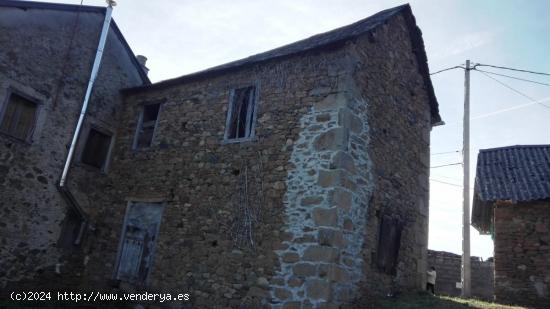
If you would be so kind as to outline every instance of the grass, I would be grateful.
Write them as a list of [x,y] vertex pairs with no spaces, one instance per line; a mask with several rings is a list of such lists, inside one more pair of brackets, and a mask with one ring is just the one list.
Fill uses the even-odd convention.
[[398,309],[421,308],[461,309],[470,308],[493,309],[525,309],[525,307],[513,306],[498,304],[475,299],[465,299],[456,297],[442,296],[435,296],[425,293],[420,293],[416,294],[406,294],[391,298],[382,299],[378,300],[375,307],[382,309]]

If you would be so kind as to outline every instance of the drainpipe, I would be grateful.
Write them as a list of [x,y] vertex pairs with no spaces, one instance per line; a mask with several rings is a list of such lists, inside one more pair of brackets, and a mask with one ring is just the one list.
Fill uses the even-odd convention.
[[88,226],[89,219],[72,194],[66,184],[67,176],[74,153],[79,134],[84,120],[93,86],[98,73],[99,68],[110,25],[113,7],[117,3],[113,0],[107,0],[108,6],[106,9],[105,17],[95,57],[89,81],[82,106],[81,112],[77,124],[72,140],[64,167],[58,188],[60,192],[68,203],[78,214],[81,218],[81,223],[77,237],[75,240],[74,245],[78,245],[82,240],[85,228]]
[[81,127],[84,120],[93,86],[98,73],[99,68],[110,25],[113,7],[117,3],[113,0],[107,0],[108,6],[106,9],[105,17],[101,34],[98,46],[89,81],[83,103],[81,111],[73,137],[63,171],[59,185],[59,187],[63,188],[66,182],[67,176],[74,153]]

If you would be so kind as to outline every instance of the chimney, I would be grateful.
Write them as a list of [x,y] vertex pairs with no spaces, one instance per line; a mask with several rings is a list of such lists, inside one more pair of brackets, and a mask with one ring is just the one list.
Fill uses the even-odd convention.
[[146,63],[147,59],[145,56],[141,55],[137,55],[136,58],[138,62],[139,63],[146,74],[147,75],[149,71],[150,70],[146,67]]

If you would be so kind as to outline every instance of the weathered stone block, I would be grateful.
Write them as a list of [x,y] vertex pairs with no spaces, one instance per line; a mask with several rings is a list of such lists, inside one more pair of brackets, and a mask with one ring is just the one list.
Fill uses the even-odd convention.
[[332,128],[327,131],[322,133],[313,140],[313,146],[316,151],[335,150],[348,150],[349,133],[347,128],[338,127],[336,128]]
[[301,303],[299,302],[288,302],[284,304],[282,308],[285,309],[301,309]]
[[298,253],[292,252],[287,252],[283,254],[282,258],[283,262],[288,263],[294,263],[298,261],[299,261],[300,257]]
[[290,298],[292,297],[292,293],[288,290],[283,288],[275,288],[274,291],[274,296],[279,299],[281,300],[285,300]]
[[336,262],[339,257],[339,250],[336,248],[324,246],[309,246],[304,252],[303,259],[304,261],[323,262]]
[[314,105],[317,110],[335,110],[339,108],[344,107],[346,106],[348,99],[346,93],[342,92],[338,93],[328,94],[325,98],[318,102]]
[[304,277],[312,276],[316,275],[317,271],[317,266],[313,264],[309,263],[299,263],[294,265],[293,270],[293,274],[297,276]]
[[330,296],[331,292],[330,288],[330,284],[328,281],[320,279],[312,279],[314,278],[306,280],[306,289],[307,295],[310,299],[317,300],[330,300]]
[[323,264],[319,266],[319,276],[324,277],[330,281],[335,282],[345,282],[349,280],[350,278],[348,271],[341,267],[337,265],[333,264]]
[[349,108],[342,108],[339,110],[338,117],[338,123],[339,125],[349,129],[351,132],[356,133],[361,133],[363,129],[363,123],[360,118],[353,113]]
[[291,287],[297,287],[302,286],[303,282],[304,282],[301,278],[296,276],[292,276],[288,281],[288,285]]
[[333,169],[342,169],[346,170],[352,174],[356,174],[356,166],[353,157],[347,153],[343,151],[337,151],[333,156],[330,164],[330,168]]
[[323,197],[321,196],[308,196],[303,198],[302,197],[301,204],[303,206],[317,205],[319,204],[323,201]]
[[320,245],[327,246],[331,246],[341,248],[344,246],[345,242],[342,232],[338,230],[330,229],[320,229],[318,233],[318,241]]
[[352,204],[352,193],[344,189],[338,188],[333,189],[329,194],[329,205],[338,207],[346,211],[350,211]]
[[317,207],[315,209],[314,207],[312,214],[314,223],[318,226],[329,226],[336,227],[338,224],[338,219],[337,208],[335,207],[329,209]]

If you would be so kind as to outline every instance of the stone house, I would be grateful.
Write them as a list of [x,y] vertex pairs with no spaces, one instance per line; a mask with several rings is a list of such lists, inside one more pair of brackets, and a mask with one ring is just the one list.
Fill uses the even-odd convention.
[[495,297],[497,301],[546,308],[550,308],[550,159],[550,145],[521,145],[481,150],[478,157],[472,216],[472,224],[480,233],[491,234],[494,240],[494,257],[495,269],[494,273]]
[[[228,307],[270,305],[275,308],[329,308],[345,305],[353,306],[369,296],[424,288],[427,256],[430,129],[441,122],[429,72],[421,34],[409,5],[402,5],[379,13],[350,25],[237,61],[195,73],[149,85],[121,85],[124,101],[117,111],[116,141],[108,153],[108,167],[97,179],[73,174],[74,187],[87,190],[74,199],[87,201],[92,231],[87,231],[70,267],[79,273],[78,287],[96,290],[150,291],[191,293],[191,304],[200,307]],[[61,269],[59,277],[71,276],[74,272]]]
[[[101,154],[94,145],[98,141],[103,151],[110,151],[115,139],[116,125],[122,102],[119,89],[149,83],[148,78],[113,20],[108,36],[102,65],[95,85],[90,107],[77,148],[77,155],[69,176],[68,190],[61,192],[57,188],[67,153],[81,108],[106,11],[104,7],[82,6],[20,1],[0,0],[0,292],[18,286],[32,288],[33,279],[55,270],[55,265],[66,265],[74,254],[73,243],[77,242],[83,222],[94,219],[96,209],[92,203],[99,191],[93,192],[88,189],[105,187],[109,165],[106,153]],[[70,203],[66,198],[72,196],[77,204]],[[78,275],[77,270],[70,274]]]

